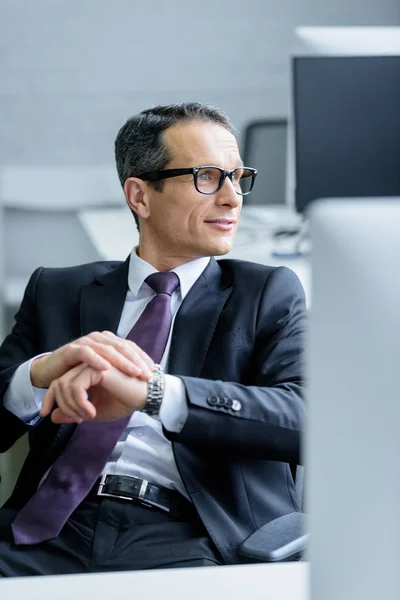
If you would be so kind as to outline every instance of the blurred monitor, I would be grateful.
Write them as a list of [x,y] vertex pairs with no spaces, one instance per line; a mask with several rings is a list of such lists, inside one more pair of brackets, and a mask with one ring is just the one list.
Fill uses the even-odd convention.
[[400,196],[400,56],[313,57],[293,58],[294,117],[295,127],[295,168],[296,174],[295,205],[302,214],[312,200],[325,197]]
[[312,305],[308,350],[309,418],[306,440],[306,492],[310,534],[311,600],[398,600],[400,587],[400,528],[399,509],[400,487],[399,469],[400,443],[399,427],[400,413],[398,368],[400,355],[400,199],[375,198],[369,199],[358,198],[350,200],[336,199],[316,202],[311,208],[310,215],[313,250],[311,259],[312,273]]
[[286,201],[286,173],[287,151],[287,119],[269,119],[254,121],[248,124],[244,134],[243,159],[246,166],[255,167],[258,171],[255,185],[250,195],[242,197],[244,204],[253,205],[284,205]]
[[395,195],[400,193],[399,168],[400,148],[399,139],[400,121],[399,117],[400,95],[400,27],[297,27],[294,34],[292,49],[292,92],[290,100],[288,139],[287,203],[302,214],[312,200],[323,197],[339,197]]

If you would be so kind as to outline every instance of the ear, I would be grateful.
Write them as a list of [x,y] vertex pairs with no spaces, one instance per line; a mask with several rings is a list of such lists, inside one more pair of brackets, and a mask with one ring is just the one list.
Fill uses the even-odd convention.
[[124,193],[129,207],[136,212],[140,219],[147,219],[149,215],[149,202],[147,184],[143,180],[133,177],[129,177],[124,184]]

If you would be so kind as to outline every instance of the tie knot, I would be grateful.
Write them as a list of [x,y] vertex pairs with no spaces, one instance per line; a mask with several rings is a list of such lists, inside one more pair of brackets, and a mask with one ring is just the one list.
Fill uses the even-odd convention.
[[152,274],[145,279],[146,283],[158,294],[165,293],[171,296],[178,287],[180,283],[178,276],[173,272],[158,272]]

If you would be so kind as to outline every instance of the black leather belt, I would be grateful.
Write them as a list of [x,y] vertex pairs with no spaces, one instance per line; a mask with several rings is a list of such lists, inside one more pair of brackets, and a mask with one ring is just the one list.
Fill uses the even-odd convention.
[[153,484],[146,480],[132,476],[105,474],[97,481],[92,490],[97,496],[124,500],[129,501],[135,501],[151,508],[158,508],[171,514],[173,517],[185,520],[195,520],[198,516],[194,506],[182,495],[178,492]]

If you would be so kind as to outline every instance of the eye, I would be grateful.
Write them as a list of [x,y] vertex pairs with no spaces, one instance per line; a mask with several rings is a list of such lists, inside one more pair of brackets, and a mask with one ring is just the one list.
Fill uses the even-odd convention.
[[202,182],[202,183],[213,182],[217,180],[219,180],[220,174],[220,172],[216,169],[211,168],[207,169],[203,169],[198,172],[198,180]]
[[243,169],[235,169],[233,173],[233,178],[235,181],[239,181],[242,178],[243,174]]

